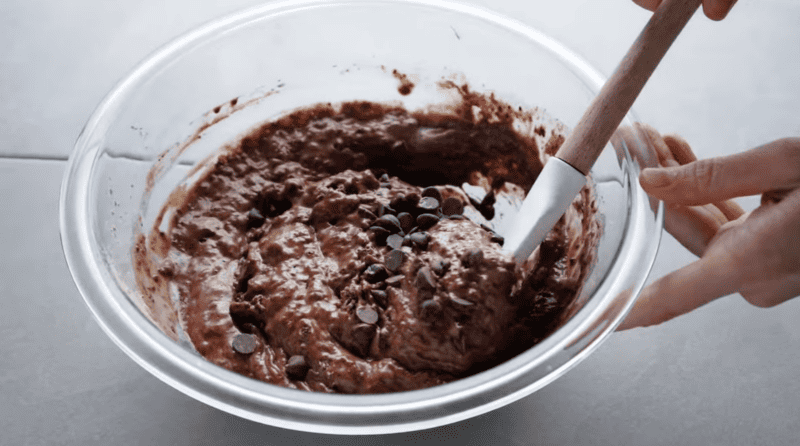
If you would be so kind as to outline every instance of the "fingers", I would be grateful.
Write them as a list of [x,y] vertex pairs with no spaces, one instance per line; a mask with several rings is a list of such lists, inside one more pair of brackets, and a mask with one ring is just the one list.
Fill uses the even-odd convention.
[[624,148],[628,150],[632,159],[640,166],[645,167],[657,167],[659,166],[657,157],[643,139],[638,137],[640,133],[633,130],[632,126],[620,126],[612,136],[610,142],[616,151],[620,160],[625,159]]
[[628,316],[618,330],[630,329],[634,327],[656,325],[693,310],[719,297],[738,291],[751,304],[761,307],[771,307],[800,295],[800,242],[796,236],[800,231],[800,189],[796,189],[779,203],[760,207],[736,220],[723,225],[711,241],[702,259],[668,275],[645,288]]
[[697,256],[700,257],[721,226],[717,217],[709,212],[703,207],[671,206],[665,206],[665,213],[664,228],[682,245],[688,250]]
[[636,4],[646,9],[651,11],[655,11],[660,3],[661,3],[661,0],[633,0]]
[[738,286],[738,282],[722,259],[708,259],[704,258],[659,279],[645,288],[637,300],[633,308],[619,327],[618,331],[639,327],[656,325],[689,312],[718,298],[735,292]]
[[[737,0],[704,0],[703,3],[704,14],[710,19],[718,21],[725,18]],[[660,4],[662,0],[632,0],[638,5],[651,11],[655,11]]]
[[766,191],[797,188],[800,184],[800,138],[784,138],[738,154],[692,162],[684,166],[659,169],[645,169],[640,176],[640,184],[650,195],[668,202],[685,205],[697,205],[722,201],[735,197],[760,194]]
[[731,199],[713,203],[714,206],[725,216],[728,221],[732,221],[737,219],[745,213],[744,209]]
[[662,138],[665,144],[669,149],[673,157],[681,166],[698,160],[693,152],[687,141],[686,141],[681,137],[677,135],[664,135]]
[[706,16],[710,19],[718,21],[724,19],[736,2],[738,0],[703,0],[703,9]]
[[[698,249],[702,252],[700,246],[694,242],[708,238],[705,231],[713,227],[703,221],[711,218],[718,223],[714,226],[717,228],[731,220],[735,220],[744,213],[743,209],[733,201],[727,200],[706,205],[700,208],[683,209],[679,211],[675,206],[667,208],[667,220],[665,224],[669,232],[675,236],[689,250],[696,253]],[[697,157],[693,152],[690,145],[682,137],[675,135],[661,136],[657,130],[645,123],[634,123],[639,132],[651,143],[653,151],[656,153],[661,167],[675,167],[697,161]],[[670,225],[670,218],[677,219],[693,218],[699,221],[693,222],[688,221],[678,225],[674,224]],[[681,232],[674,232],[670,228],[674,229]]]
[[[673,157],[681,166],[698,160],[688,143],[681,137],[677,135],[665,135],[662,140],[670,150]],[[745,212],[736,202],[729,200],[712,203],[725,217],[729,221],[736,220]]]
[[638,122],[633,124],[646,138],[651,144],[653,149],[657,156],[660,166],[665,167],[673,167],[679,165],[672,155],[670,148],[665,143],[660,133],[651,126],[645,123]]

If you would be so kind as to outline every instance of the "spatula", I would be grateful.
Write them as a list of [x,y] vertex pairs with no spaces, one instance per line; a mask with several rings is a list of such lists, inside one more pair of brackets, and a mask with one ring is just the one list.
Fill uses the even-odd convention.
[[506,238],[503,249],[514,256],[517,262],[524,262],[552,229],[585,184],[587,174],[619,125],[654,70],[678,35],[701,4],[701,0],[664,0],[657,9],[618,66],[555,155],[549,159],[525,199]]

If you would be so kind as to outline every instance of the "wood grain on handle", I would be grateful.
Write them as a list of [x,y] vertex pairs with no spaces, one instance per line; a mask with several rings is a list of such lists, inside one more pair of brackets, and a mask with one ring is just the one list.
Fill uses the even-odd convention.
[[558,151],[556,156],[574,167],[584,174],[588,173],[601,152],[628,111],[654,70],[678,35],[701,4],[702,0],[664,0],[654,14],[630,49]]

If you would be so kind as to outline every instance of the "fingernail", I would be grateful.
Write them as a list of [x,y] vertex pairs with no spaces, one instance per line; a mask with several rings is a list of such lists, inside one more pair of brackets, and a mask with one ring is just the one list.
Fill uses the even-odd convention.
[[646,168],[641,172],[640,177],[640,182],[646,183],[652,187],[664,187],[670,184],[671,180],[671,176],[666,170],[662,169],[650,168]]

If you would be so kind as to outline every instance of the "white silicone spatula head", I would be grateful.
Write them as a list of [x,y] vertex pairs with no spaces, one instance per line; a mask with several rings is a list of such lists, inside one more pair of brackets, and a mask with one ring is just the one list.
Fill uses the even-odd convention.
[[526,197],[504,244],[504,251],[512,254],[518,262],[524,262],[541,242],[570,205],[585,182],[585,177],[653,72],[677,36],[701,4],[701,0],[664,0],[654,14],[630,49],[555,155],[547,163]]

